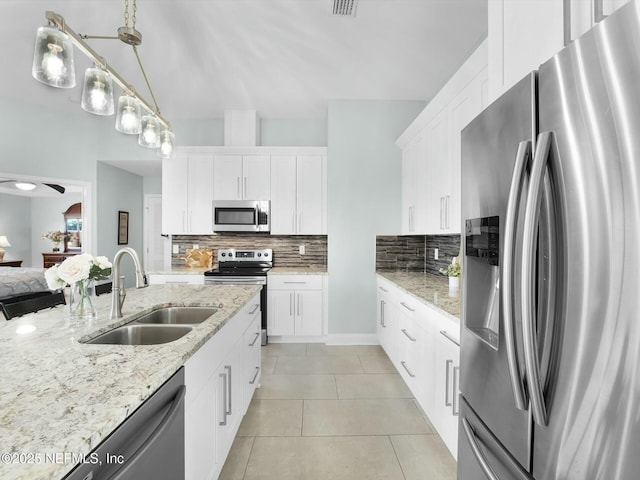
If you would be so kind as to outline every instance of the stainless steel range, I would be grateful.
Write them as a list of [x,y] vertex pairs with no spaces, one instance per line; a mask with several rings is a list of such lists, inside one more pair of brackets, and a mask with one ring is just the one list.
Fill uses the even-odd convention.
[[205,272],[205,284],[230,285],[262,285],[261,296],[261,313],[262,345],[266,345],[267,341],[267,274],[273,265],[273,254],[272,249],[219,249],[217,254],[218,268],[210,270]]

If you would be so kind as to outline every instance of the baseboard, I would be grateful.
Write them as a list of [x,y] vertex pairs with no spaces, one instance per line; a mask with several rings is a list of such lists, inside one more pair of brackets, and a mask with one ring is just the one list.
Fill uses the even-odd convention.
[[268,336],[268,343],[326,343],[326,336]]
[[327,345],[380,345],[376,334],[330,334],[325,336],[268,336],[268,343],[323,343]]
[[376,334],[330,334],[325,337],[325,343],[328,345],[380,345]]

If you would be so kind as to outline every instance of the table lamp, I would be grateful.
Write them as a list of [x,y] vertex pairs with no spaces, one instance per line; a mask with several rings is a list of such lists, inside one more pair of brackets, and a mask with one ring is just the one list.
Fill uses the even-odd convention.
[[11,245],[8,240],[6,236],[2,235],[0,237],[0,262],[2,262],[4,258],[5,252],[5,250],[1,247],[10,247]]

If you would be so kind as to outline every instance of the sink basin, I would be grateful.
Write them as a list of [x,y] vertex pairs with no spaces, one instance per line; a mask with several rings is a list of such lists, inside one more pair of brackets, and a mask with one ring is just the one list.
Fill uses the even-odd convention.
[[86,342],[90,344],[142,345],[150,345],[168,343],[176,340],[182,337],[191,331],[195,327],[186,325],[134,325],[128,324],[105,333]]
[[168,307],[153,311],[136,319],[133,323],[140,324],[198,324],[203,322],[218,310],[214,307]]

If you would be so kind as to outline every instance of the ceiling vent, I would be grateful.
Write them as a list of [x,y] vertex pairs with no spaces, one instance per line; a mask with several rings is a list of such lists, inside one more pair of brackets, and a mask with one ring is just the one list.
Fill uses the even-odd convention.
[[350,16],[355,17],[358,0],[333,0],[333,5],[332,14],[339,16]]

